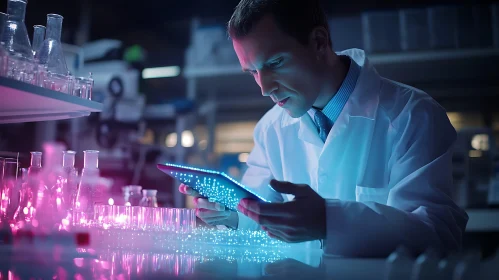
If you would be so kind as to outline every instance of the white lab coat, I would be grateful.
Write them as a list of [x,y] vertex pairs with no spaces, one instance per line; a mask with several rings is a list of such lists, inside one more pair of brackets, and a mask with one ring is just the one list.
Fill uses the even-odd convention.
[[[323,242],[325,254],[357,256],[387,255],[401,244],[418,253],[429,247],[447,252],[459,249],[468,217],[451,199],[452,181],[452,146],[456,138],[456,133],[449,121],[444,109],[427,94],[417,89],[380,77],[361,49],[351,49],[337,54],[350,56],[362,69],[354,90],[324,144],[320,139],[312,119],[307,113],[300,118],[292,118],[278,106],[273,107],[258,123],[254,131],[255,145],[247,161],[248,168],[242,180],[243,184],[254,189],[259,194],[273,201],[290,200],[293,196],[278,194],[267,186],[272,178],[299,184],[308,184],[326,200],[327,239]],[[239,228],[258,229],[258,225],[240,212]]]

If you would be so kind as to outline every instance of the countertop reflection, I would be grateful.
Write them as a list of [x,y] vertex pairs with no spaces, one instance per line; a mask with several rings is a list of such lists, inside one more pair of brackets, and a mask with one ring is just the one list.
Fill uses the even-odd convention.
[[2,249],[0,264],[0,279],[123,279],[264,279],[326,279],[326,271],[321,263],[322,257],[322,250],[296,250],[276,251],[242,247],[238,248],[227,246],[208,246],[196,248],[169,250],[165,249],[155,252],[142,252],[138,250],[114,250],[54,248],[26,248],[22,250],[9,250],[5,245]]

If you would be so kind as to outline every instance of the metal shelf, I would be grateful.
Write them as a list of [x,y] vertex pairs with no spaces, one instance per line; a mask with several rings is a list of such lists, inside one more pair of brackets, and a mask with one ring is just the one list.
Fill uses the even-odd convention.
[[89,116],[91,112],[101,112],[103,108],[103,104],[93,101],[39,87],[22,82],[10,79],[4,77],[0,77],[0,123],[13,123],[58,120],[82,117]]

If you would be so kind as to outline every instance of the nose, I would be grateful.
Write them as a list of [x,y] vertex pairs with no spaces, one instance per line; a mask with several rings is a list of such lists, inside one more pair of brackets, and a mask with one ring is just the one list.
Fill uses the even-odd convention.
[[278,89],[278,85],[273,78],[273,76],[266,73],[264,72],[266,71],[262,71],[258,73],[257,82],[261,89],[262,93],[262,95],[266,97],[271,95],[272,93]]

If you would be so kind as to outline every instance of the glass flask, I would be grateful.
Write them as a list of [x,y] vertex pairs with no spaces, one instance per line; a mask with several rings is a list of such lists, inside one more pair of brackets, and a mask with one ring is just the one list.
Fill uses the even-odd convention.
[[47,14],[47,20],[46,37],[37,53],[36,58],[38,59],[39,63],[47,66],[47,70],[53,74],[66,75],[68,74],[68,70],[65,59],[61,42],[61,37],[63,18],[61,15],[55,14]]
[[17,159],[13,158],[2,158],[0,161],[0,216],[1,220],[6,220],[10,222],[13,217],[15,210],[18,206],[19,202],[19,191],[20,189],[17,183],[17,179],[19,167],[19,163]]
[[31,162],[29,168],[25,170],[26,174],[23,174],[24,176],[20,193],[20,202],[16,214],[14,218],[17,222],[19,227],[22,228],[26,223],[30,224],[34,216],[35,212],[34,208],[36,204],[36,194],[38,190],[38,184],[37,177],[40,173],[42,169],[42,152],[35,151],[31,153]]
[[147,189],[143,190],[142,189],[143,197],[140,203],[140,206],[149,207],[158,207],[157,198],[157,190]]
[[24,22],[26,10],[27,0],[9,0],[7,7],[8,20],[5,25],[3,31],[1,40],[4,44],[4,46],[11,56],[23,58],[28,59],[32,59],[33,57],[32,49],[30,43],[27,30]]
[[66,210],[69,211],[68,213],[72,212],[76,195],[77,188],[78,184],[77,177],[77,171],[75,167],[74,168],[75,158],[76,152],[69,150],[63,152],[63,160],[62,167],[63,165],[64,176],[62,184],[63,185],[62,192],[62,200]]
[[31,155],[30,166],[28,169],[28,176],[34,176],[38,174],[42,169],[42,152],[36,151],[30,152]]
[[122,188],[123,193],[125,202],[125,206],[139,206],[142,199],[142,193],[141,195],[142,187],[143,186],[135,185],[129,185]]
[[89,77],[85,78],[86,77],[80,77],[76,78],[74,84],[73,89],[73,93],[72,95],[80,97],[84,99],[86,99],[91,100],[92,96],[92,91],[94,83],[94,81],[92,77],[92,73],[89,73]]
[[83,226],[88,226],[92,225],[94,214],[94,205],[99,204],[104,204],[104,197],[105,191],[104,186],[99,184],[99,178],[98,159],[99,151],[91,150],[86,150],[84,153],[84,167],[82,170],[80,181],[78,185],[74,208],[74,214],[73,223]]
[[45,33],[46,29],[45,26],[41,25],[34,25],[34,29],[32,45],[32,50],[34,55],[36,56],[36,54],[41,47],[45,38]]
[[38,184],[36,195],[35,211],[36,223],[32,225],[34,226],[38,223],[38,229],[45,232],[53,230],[60,226],[61,221],[66,215],[64,204],[62,202],[62,195],[64,172],[62,168],[62,154],[64,149],[64,145],[54,142],[48,142],[43,144],[44,155],[43,162],[43,167],[40,173],[36,177],[34,182]]

